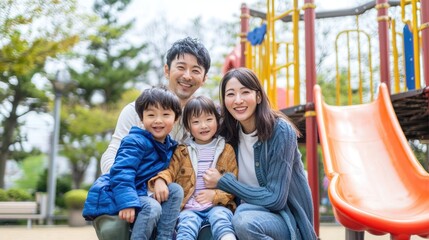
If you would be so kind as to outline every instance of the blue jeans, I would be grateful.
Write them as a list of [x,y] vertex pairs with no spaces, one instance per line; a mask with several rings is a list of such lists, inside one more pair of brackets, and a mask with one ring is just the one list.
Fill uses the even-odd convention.
[[271,211],[261,206],[244,203],[238,206],[236,210],[232,219],[232,223],[234,227],[235,232],[238,239],[262,239],[266,240],[271,239],[291,239],[287,224],[286,223],[280,214],[271,212]]
[[177,218],[180,212],[180,207],[184,196],[182,187],[175,183],[168,184],[169,194],[168,200],[160,204],[154,198],[146,196],[139,197],[142,205],[141,211],[138,214],[133,226],[133,229],[131,235],[131,240],[143,240],[150,239],[153,231],[156,227],[157,231],[157,240],[168,240],[172,239],[173,233]]
[[228,233],[235,234],[231,223],[232,213],[228,208],[221,206],[215,206],[202,211],[198,211],[186,210],[182,211],[179,215],[178,223],[176,229],[177,233],[176,240],[182,240],[197,239],[198,233],[201,227],[206,223],[210,223],[213,237],[213,239],[218,240],[223,236]]

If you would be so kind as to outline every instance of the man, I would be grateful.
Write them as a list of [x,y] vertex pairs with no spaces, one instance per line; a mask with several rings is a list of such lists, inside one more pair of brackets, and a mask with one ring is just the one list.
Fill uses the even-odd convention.
[[[198,40],[187,37],[186,38],[176,41],[167,52],[166,57],[166,63],[164,66],[164,74],[168,82],[168,88],[177,95],[180,101],[182,108],[192,96],[206,81],[211,62],[210,56],[207,49]],[[117,151],[123,137],[127,135],[132,126],[137,126],[143,129],[144,128],[135,110],[134,101],[123,108],[118,119],[114,133],[108,147],[102,156],[100,165],[103,174],[108,173],[115,159]],[[128,223],[119,219],[118,216],[103,215],[96,218],[93,223],[97,235],[100,240],[114,240],[129,239],[129,228]],[[181,119],[175,124],[171,134],[172,138],[180,143],[184,142],[188,136],[184,128]]]
[[[166,59],[166,63],[164,66],[164,75],[169,82],[167,87],[176,94],[180,100],[182,108],[192,96],[206,81],[211,62],[210,56],[206,48],[198,40],[187,37],[186,38],[176,41],[167,52]],[[123,137],[127,135],[132,126],[138,126],[144,129],[134,108],[134,103],[129,103],[122,111],[118,119],[116,127],[110,143],[107,149],[102,156],[100,165],[102,173],[108,173],[114,161],[117,150]],[[182,122],[178,121],[171,133],[172,139],[182,142],[186,139],[187,134],[183,128]]]

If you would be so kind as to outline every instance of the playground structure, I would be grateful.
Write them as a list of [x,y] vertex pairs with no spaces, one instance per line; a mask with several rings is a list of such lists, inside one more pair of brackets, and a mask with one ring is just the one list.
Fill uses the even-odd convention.
[[[254,70],[266,89],[273,107],[279,109],[294,120],[305,136],[298,141],[306,144],[308,173],[315,213],[315,230],[319,236],[319,196],[317,147],[318,141],[317,123],[319,128],[319,136],[323,151],[325,173],[330,180],[329,192],[337,221],[347,228],[347,239],[363,239],[363,230],[378,235],[389,233],[393,239],[409,239],[411,235],[429,236],[429,176],[420,165],[412,154],[406,139],[429,140],[429,4],[429,0],[373,1],[354,8],[334,11],[316,12],[316,6],[313,0],[305,0],[300,7],[298,0],[291,1],[291,9],[278,14],[273,0],[267,0],[266,13],[248,8],[244,3],[241,9],[241,45],[225,60],[224,71],[234,67],[245,66]],[[322,101],[320,91],[316,86],[316,19],[340,19],[348,16],[356,16],[355,29],[339,29],[334,45],[336,49],[335,70],[336,105],[348,105],[352,106],[331,107]],[[372,22],[377,23],[377,34],[369,34],[359,26],[359,17],[371,11],[377,13]],[[403,31],[397,31],[398,20],[388,14],[395,10],[401,13],[398,21],[403,21]],[[262,24],[250,32],[249,21],[251,17],[261,19]],[[281,84],[283,89],[284,102],[279,102],[278,89]],[[386,101],[390,101],[394,111],[387,113]],[[320,99],[314,108],[314,91]],[[300,73],[300,66],[305,66],[305,78]],[[378,35],[376,47],[372,46],[374,35]],[[281,30],[286,34],[279,34],[279,24],[286,24]],[[341,94],[347,95],[346,101],[341,101]],[[300,49],[305,51],[303,62]],[[379,53],[373,56],[374,48]],[[379,88],[378,99],[374,99]],[[376,221],[373,214],[380,216]],[[305,92],[305,100],[300,96]],[[283,39],[287,33],[290,38]],[[348,86],[343,90],[342,85]]]
[[381,83],[378,98],[370,103],[350,106],[332,106],[323,102],[320,86],[315,85],[315,106],[317,114],[319,137],[323,150],[325,172],[330,180],[330,185],[328,190],[332,204],[335,208],[335,214],[338,221],[347,228],[356,231],[349,234],[363,237],[363,230],[378,235],[390,233],[393,239],[409,239],[411,235],[419,235],[423,237],[429,237],[429,186],[429,175],[418,162],[413,153],[396,118],[386,85]]

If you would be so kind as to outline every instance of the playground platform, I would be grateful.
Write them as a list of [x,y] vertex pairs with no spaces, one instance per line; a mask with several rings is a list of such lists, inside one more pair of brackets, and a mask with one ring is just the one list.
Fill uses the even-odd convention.
[[[63,225],[48,226],[36,225],[31,229],[27,229],[26,226],[14,226],[0,225],[0,239],[5,240],[59,240],[57,239],[66,240],[97,240],[97,238],[94,229],[90,225],[83,227],[70,227]],[[341,225],[322,223],[320,229],[320,240],[341,240],[345,239],[345,229]],[[365,233],[365,240],[386,240],[390,239],[389,235],[377,236]],[[411,239],[416,240],[424,239],[414,235]]]

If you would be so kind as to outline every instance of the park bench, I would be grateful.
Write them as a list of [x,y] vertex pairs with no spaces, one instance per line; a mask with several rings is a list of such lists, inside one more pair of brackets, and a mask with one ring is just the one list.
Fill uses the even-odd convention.
[[46,202],[46,194],[36,194],[36,201],[6,201],[0,202],[0,219],[11,220],[27,219],[27,228],[31,228],[32,224],[32,220],[41,220],[45,219],[47,215]]

